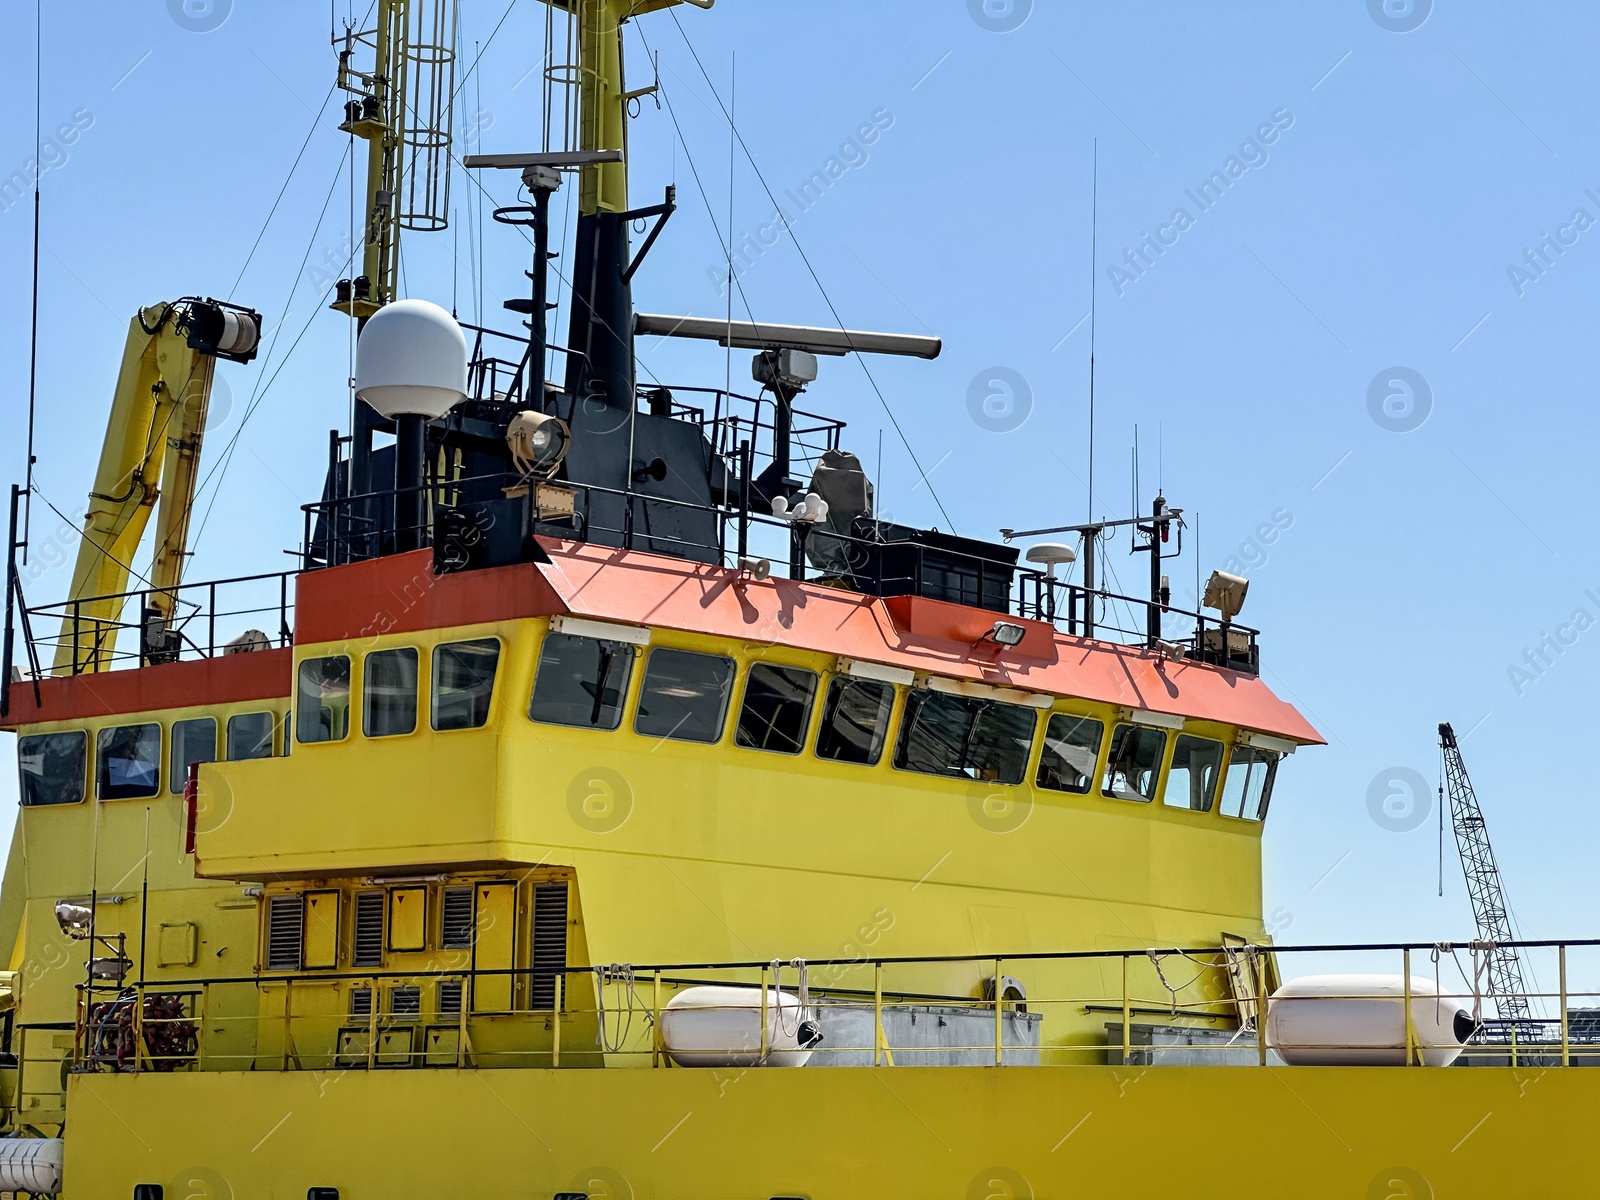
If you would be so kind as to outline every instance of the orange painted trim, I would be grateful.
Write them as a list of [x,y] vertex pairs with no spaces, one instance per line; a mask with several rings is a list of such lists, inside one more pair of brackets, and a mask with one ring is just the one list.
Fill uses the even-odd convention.
[[557,596],[534,565],[521,565],[471,572],[434,575],[431,550],[422,550],[300,574],[296,581],[295,638],[297,645],[372,639],[385,634],[457,627],[564,611]]
[[12,683],[10,690],[10,712],[2,728],[14,729],[47,722],[99,719],[107,716],[288,698],[291,688],[292,651],[286,648],[69,677],[53,677],[40,681],[42,706],[36,706],[31,682]]
[[[916,597],[880,599],[837,588],[776,578],[758,582],[736,571],[638,551],[542,540],[553,561],[434,576],[427,550],[302,574],[296,580],[296,643],[324,644],[563,613],[724,638],[758,650],[776,646],[875,662],[945,677],[977,681],[1233,725],[1310,744],[1324,742],[1315,729],[1258,678],[1206,664],[1170,661],[1144,649],[1062,635],[1048,624]],[[71,693],[47,692],[47,710],[83,716],[290,694],[288,651],[273,652],[272,685],[245,692],[207,693],[208,671],[246,670],[268,655],[251,655],[46,682],[46,688],[73,685]],[[980,640],[1001,618],[1024,626],[1024,642],[1008,650]],[[13,688],[17,719],[28,720],[32,692]]]

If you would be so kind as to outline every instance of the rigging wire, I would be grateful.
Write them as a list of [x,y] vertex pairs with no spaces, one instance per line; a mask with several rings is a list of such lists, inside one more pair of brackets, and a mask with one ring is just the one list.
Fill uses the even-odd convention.
[[[660,93],[677,136],[677,142],[681,143],[693,178],[724,256],[732,264],[732,232],[731,223],[725,240],[693,156],[682,130],[664,82],[660,88]],[[750,321],[755,322],[753,311],[740,279],[735,276],[732,281],[733,287],[737,289],[743,306]]]
[[251,263],[289,187],[307,149],[320,126],[329,101],[333,96],[338,86],[336,81],[329,89],[295,158],[280,190],[270,209],[238,275],[229,291],[227,299],[231,302]]
[[[874,377],[864,355],[857,353],[856,357],[874,392],[939,510],[954,532],[957,528],[933,486],[928,471],[924,470],[905,432]],[[669,9],[668,13],[729,124],[733,133],[768,197],[781,217],[782,211],[758,164],[731,117],[674,10]],[[841,332],[848,332],[830,296],[795,234],[792,223],[784,216],[783,223],[794,246]]]
[[[313,311],[276,370],[266,384],[262,383],[268,366],[272,363],[283,328],[282,321],[276,326],[245,411],[218,461],[202,479],[190,504],[191,510],[213,477],[219,482],[212,492],[198,529],[190,540],[191,548],[198,545],[220,492],[221,477],[225,475],[244,429],[279,373],[320,311],[320,302],[333,290],[329,288],[323,291]],[[342,161],[335,174],[295,275],[295,282],[284,305],[286,315],[303,278],[305,269],[327,213],[333,195],[344,172]],[[346,270],[354,258],[355,250],[353,245],[345,263]]]

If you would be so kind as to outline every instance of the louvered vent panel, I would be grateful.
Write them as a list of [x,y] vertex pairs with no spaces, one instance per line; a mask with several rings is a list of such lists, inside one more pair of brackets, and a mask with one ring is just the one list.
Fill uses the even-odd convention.
[[380,892],[360,893],[355,897],[355,915],[354,942],[352,962],[354,966],[381,966],[383,959],[384,894]]
[[441,1015],[456,1015],[460,1013],[462,1004],[463,988],[462,982],[458,980],[449,980],[438,983],[438,1008]]
[[365,988],[351,991],[351,1015],[357,1017],[367,1017],[371,1015],[372,1009],[372,990]]
[[405,986],[392,989],[390,996],[390,1013],[395,1017],[413,1017],[420,1014],[421,1004],[421,995],[420,988],[415,986]]
[[557,977],[567,965],[567,883],[539,884],[534,889],[533,940],[530,1004],[534,1010],[549,1010],[555,1008],[555,986]]
[[443,893],[442,906],[441,949],[466,949],[471,947],[473,940],[473,905],[474,889],[470,887],[446,888]]
[[268,901],[268,916],[266,966],[267,970],[286,971],[299,970],[301,966],[304,929],[304,898],[299,895],[271,896]]

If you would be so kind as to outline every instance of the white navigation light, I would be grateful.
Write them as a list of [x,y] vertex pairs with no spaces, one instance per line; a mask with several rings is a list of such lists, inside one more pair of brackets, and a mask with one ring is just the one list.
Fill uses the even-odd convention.
[[1202,605],[1220,612],[1224,622],[1231,622],[1241,610],[1249,588],[1249,582],[1246,578],[1218,570],[1211,573],[1203,596]]
[[356,395],[384,417],[421,416],[430,419],[440,417],[467,397],[468,350],[464,333],[453,317],[438,305],[419,299],[399,300],[378,310],[368,320],[359,337],[356,358]]

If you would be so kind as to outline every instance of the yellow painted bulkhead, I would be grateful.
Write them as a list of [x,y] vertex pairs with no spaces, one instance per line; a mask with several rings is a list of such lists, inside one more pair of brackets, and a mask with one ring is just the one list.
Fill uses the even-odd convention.
[[[934,777],[893,767],[893,744],[909,690],[897,687],[889,749],[873,767],[823,761],[811,753],[834,657],[658,629],[635,653],[620,730],[602,731],[534,723],[526,712],[547,619],[532,619],[296,648],[296,664],[348,656],[349,699],[335,698],[314,736],[341,733],[335,740],[296,744],[290,758],[207,765],[200,778],[228,818],[198,837],[199,869],[208,875],[328,887],[327,880],[421,874],[563,867],[575,878],[588,956],[573,964],[747,962],[794,958],[868,961],[879,956],[1012,955],[1079,949],[1218,945],[1224,932],[1260,941],[1260,823],[1151,803]],[[648,654],[660,647],[729,655],[739,666],[729,711],[714,745],[643,736],[632,728]],[[1058,1000],[1045,1019],[1046,1043],[1104,1046],[1105,1002],[1122,995],[1121,964],[1110,960],[1001,966],[1036,994]],[[735,718],[751,665],[799,666],[820,675],[804,753],[780,754],[735,745]],[[439,732],[428,727],[434,651],[438,645],[489,638],[501,645],[492,701],[483,727]],[[362,735],[366,655],[406,647],[417,649],[419,711],[414,732],[381,738]],[[899,992],[977,999],[993,962],[895,968],[889,986]],[[832,987],[871,992],[871,970],[862,964],[822,969]],[[1184,998],[1222,1000],[1230,994],[1221,971],[1202,971]],[[1060,700],[1054,709],[1099,717],[1110,731],[1120,717],[1112,707]],[[1138,965],[1137,994],[1169,999],[1154,970]],[[637,1028],[623,1063],[648,1063],[648,1033]],[[1026,779],[1035,779],[1047,713],[1039,712]],[[1185,730],[1232,742],[1235,731],[1191,721]],[[575,985],[574,1007],[593,1009],[593,984]],[[1106,738],[1094,774],[1105,771]]]

